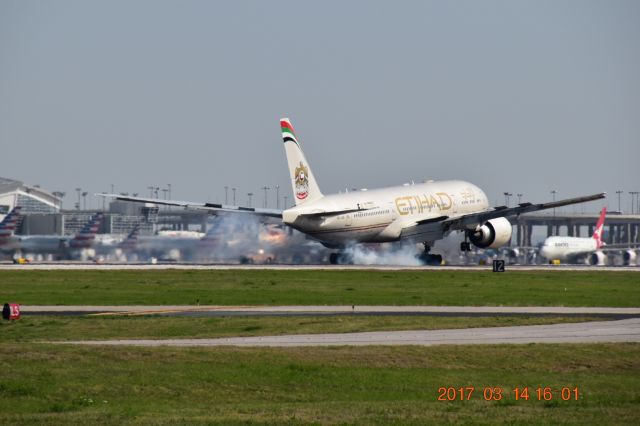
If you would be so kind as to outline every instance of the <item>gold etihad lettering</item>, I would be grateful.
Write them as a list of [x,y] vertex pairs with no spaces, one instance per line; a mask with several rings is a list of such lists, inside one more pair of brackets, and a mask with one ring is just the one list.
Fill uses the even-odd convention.
[[419,214],[436,208],[441,211],[448,210],[452,207],[452,198],[446,193],[440,192],[433,194],[423,194],[398,197],[395,200],[396,209],[400,215],[407,215],[415,213]]

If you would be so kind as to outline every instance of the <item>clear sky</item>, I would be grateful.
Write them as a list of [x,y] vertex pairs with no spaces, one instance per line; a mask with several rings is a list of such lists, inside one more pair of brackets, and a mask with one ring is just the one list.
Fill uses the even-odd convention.
[[[255,192],[254,205],[262,205],[262,186],[280,185],[280,194],[292,197],[278,120],[290,116],[323,193],[349,188],[372,188],[428,179],[464,178],[482,187],[492,201],[504,202],[503,192],[524,193],[523,201],[547,201],[553,188],[558,198],[608,191],[610,208],[617,208],[616,190],[640,191],[640,1],[418,1],[414,2],[334,1],[52,1],[0,1],[0,175],[68,193],[65,206],[71,207],[76,186],[91,192],[110,191],[148,194],[147,186],[173,184],[173,198],[194,201],[224,201],[224,186],[237,187],[238,204],[246,204],[248,192]],[[623,210],[631,198],[623,194]],[[586,209],[597,210],[600,201]],[[269,205],[275,206],[273,189]],[[102,205],[96,198],[89,205]]]

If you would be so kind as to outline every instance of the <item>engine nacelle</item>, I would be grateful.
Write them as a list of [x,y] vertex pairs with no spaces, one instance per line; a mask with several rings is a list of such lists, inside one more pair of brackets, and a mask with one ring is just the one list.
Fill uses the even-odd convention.
[[623,264],[627,266],[634,265],[636,264],[637,255],[636,251],[632,250],[627,250],[622,253],[623,260]]
[[589,256],[588,260],[588,264],[591,265],[596,265],[601,266],[606,265],[607,257],[602,251],[596,251]]
[[498,248],[506,244],[510,240],[512,233],[512,227],[510,222],[504,217],[493,219],[491,219],[474,231],[469,232],[469,239],[474,245],[480,248]]

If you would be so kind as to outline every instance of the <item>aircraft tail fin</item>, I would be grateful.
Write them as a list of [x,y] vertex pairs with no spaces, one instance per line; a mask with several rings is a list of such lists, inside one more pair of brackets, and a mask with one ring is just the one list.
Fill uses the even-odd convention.
[[597,248],[601,248],[604,244],[602,240],[602,236],[604,224],[606,213],[606,207],[603,207],[596,225],[592,238],[594,238],[595,239],[597,244]]
[[292,125],[288,118],[282,118],[280,122],[283,140],[289,168],[294,196],[295,205],[298,205],[317,200],[323,197],[313,174],[303,153]]
[[138,238],[140,230],[140,224],[136,224],[125,239],[120,243],[120,248],[127,250],[133,250],[136,246],[138,242]]
[[16,206],[8,213],[0,224],[0,238],[6,238],[11,236],[15,231],[17,227],[20,216],[21,206]]
[[94,240],[103,218],[103,213],[98,212],[85,224],[81,231],[77,233],[71,241],[70,246],[74,248],[87,248],[91,246]]

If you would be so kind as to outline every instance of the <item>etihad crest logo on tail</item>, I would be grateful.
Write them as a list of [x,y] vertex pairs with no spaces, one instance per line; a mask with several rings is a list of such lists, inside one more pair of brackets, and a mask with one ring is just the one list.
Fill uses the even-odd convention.
[[301,200],[306,198],[308,195],[308,186],[309,182],[308,175],[308,168],[304,166],[302,162],[300,162],[300,165],[295,169],[294,176],[296,192],[296,197]]

